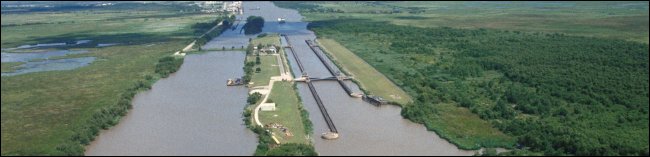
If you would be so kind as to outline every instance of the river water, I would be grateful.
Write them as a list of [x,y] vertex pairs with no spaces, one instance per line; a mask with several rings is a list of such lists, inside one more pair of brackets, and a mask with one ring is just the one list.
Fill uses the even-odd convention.
[[[340,134],[340,138],[333,140],[326,140],[319,138],[320,134],[329,131],[318,107],[306,84],[299,83],[298,88],[305,107],[310,112],[310,118],[314,125],[313,141],[317,151],[321,155],[473,155],[474,151],[459,150],[456,146],[441,138],[433,132],[427,131],[423,125],[413,123],[401,117],[400,112],[401,108],[394,106],[383,106],[377,107],[365,102],[358,98],[350,98],[336,81],[319,81],[313,83]],[[297,11],[288,9],[278,8],[270,2],[244,2],[245,14],[261,16],[268,21],[265,25],[264,31],[275,31],[288,35],[291,45],[302,62],[306,72],[311,77],[327,77],[331,76],[323,64],[306,44],[305,40],[313,40],[317,37],[312,32],[306,29],[307,23],[302,21],[302,17]],[[289,54],[291,67],[297,78],[301,74],[293,55]],[[360,92],[359,87],[350,81],[346,81],[353,91]],[[275,20],[280,17],[288,21],[284,24],[278,24]],[[260,7],[260,10],[250,10],[246,8]],[[283,46],[287,43],[283,38]],[[328,59],[328,64],[333,65]],[[284,27],[281,25],[289,25]]]
[[225,82],[229,78],[239,77],[243,75],[243,61],[245,56],[244,52],[238,51],[231,52],[210,52],[203,54],[187,55],[184,62],[179,71],[155,83],[151,90],[137,94],[133,101],[133,109],[115,126],[102,132],[98,138],[87,147],[86,155],[252,155],[257,144],[256,135],[244,126],[242,118],[243,109],[246,104],[247,90],[244,86],[226,86]]
[[[225,87],[225,79],[242,76],[243,61],[245,56],[243,52],[233,52],[214,52],[197,55],[188,55],[180,70],[166,79],[162,79],[154,84],[152,90],[137,95],[134,100],[133,109],[122,119],[120,123],[109,130],[104,132],[87,148],[86,155],[252,155],[256,144],[255,135],[243,126],[241,116],[246,99],[247,89],[243,87]],[[349,97],[336,81],[321,81],[313,83],[340,134],[340,138],[333,140],[325,140],[318,137],[321,133],[329,131],[317,105],[306,84],[299,83],[298,88],[300,95],[314,125],[313,142],[319,155],[474,155],[473,151],[460,150],[433,132],[427,131],[423,125],[413,123],[401,117],[399,106],[374,106],[359,99]],[[265,17],[266,22],[262,32],[274,32],[289,35],[289,40],[310,77],[327,77],[332,76],[304,41],[308,39],[315,40],[314,33],[306,29],[307,23],[302,21],[302,16],[295,10],[279,8],[269,2],[243,2],[244,15],[237,15],[238,20],[252,15]],[[241,22],[235,30],[228,30],[202,47],[203,49],[240,48],[248,45],[248,40],[257,35],[245,35],[240,30],[245,22]],[[289,53],[291,68],[296,76],[301,75],[295,60]],[[361,92],[353,82],[346,81],[354,92]],[[277,18],[285,18],[287,23],[281,24],[277,22]],[[249,10],[258,6],[260,10]],[[287,42],[282,38],[282,42],[285,46]]]

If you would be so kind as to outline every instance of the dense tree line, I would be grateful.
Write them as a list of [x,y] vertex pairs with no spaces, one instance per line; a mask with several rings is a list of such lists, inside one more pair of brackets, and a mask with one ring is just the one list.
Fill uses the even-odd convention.
[[[211,22],[194,24],[192,27],[193,28],[195,32],[194,32],[198,38],[197,41],[196,46],[198,46],[200,51],[200,46],[205,44],[213,38],[218,36],[226,30],[232,27],[232,25],[236,19],[237,18],[233,15],[227,17],[225,16],[219,16],[218,18]],[[207,31],[218,24],[219,22],[223,22],[222,25],[218,26],[214,31],[208,32]],[[200,36],[204,33],[207,33],[203,36]]]
[[132,108],[132,99],[137,93],[137,92],[151,89],[152,85],[160,78],[164,78],[168,77],[170,73],[176,72],[180,67],[183,62],[183,58],[179,58],[170,56],[167,56],[160,59],[156,66],[155,74],[158,76],[146,75],[143,80],[136,81],[131,88],[126,89],[120,96],[116,104],[105,107],[92,114],[91,118],[83,125],[74,129],[74,133],[72,137],[58,145],[56,149],[61,153],[57,155],[79,156],[84,155],[85,150],[84,146],[90,144],[95,138],[101,130],[106,129],[117,124],[122,116],[126,115],[127,111]]
[[246,25],[245,23],[243,27],[245,35],[261,33],[264,26],[264,18],[259,16],[249,16],[246,21]]
[[181,57],[168,56],[161,58],[155,68],[155,72],[161,76],[163,78],[165,78],[169,76],[169,74],[176,72],[180,67],[183,63],[184,59]]
[[336,39],[383,73],[413,96],[417,101],[401,110],[403,116],[416,122],[425,123],[436,116],[437,112],[432,106],[441,103],[454,103],[467,108],[503,131],[518,138],[518,142],[522,147],[549,155],[648,155],[648,44],[620,40],[574,36],[554,33],[539,33],[482,29],[420,28],[361,20],[335,20],[312,22],[309,27],[320,36]]

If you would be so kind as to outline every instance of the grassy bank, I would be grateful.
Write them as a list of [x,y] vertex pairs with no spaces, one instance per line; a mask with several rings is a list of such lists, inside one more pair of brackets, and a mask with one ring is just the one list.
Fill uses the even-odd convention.
[[334,40],[323,38],[319,38],[318,41],[321,45],[321,46],[334,62],[347,72],[351,74],[359,83],[362,88],[369,92],[368,94],[377,95],[389,101],[396,102],[402,105],[412,102],[411,97],[394,84],[386,77],[363,60]]
[[[125,92],[140,84],[141,80],[145,80],[150,76],[156,76],[154,70],[159,58],[164,55],[168,55],[184,45],[182,41],[166,43],[157,48],[143,49],[143,45],[125,46],[118,46],[95,50],[91,52],[99,58],[92,65],[69,71],[54,71],[33,73],[8,77],[2,77],[2,128],[2,149],[3,155],[65,155],[55,149],[59,144],[71,141],[73,136],[79,132],[97,112],[101,112],[104,108],[118,104]],[[74,153],[80,155],[77,149]]]
[[288,82],[275,82],[269,98],[270,102],[276,103],[276,111],[261,111],[259,114],[261,123],[268,124],[275,123],[280,124],[287,128],[291,135],[289,136],[278,129],[271,129],[282,144],[289,143],[296,143],[309,144],[309,140],[307,136],[301,115],[302,104],[300,103],[295,90],[294,91],[292,83]]
[[269,83],[271,75],[272,76],[279,76],[280,72],[278,68],[279,64],[277,62],[276,56],[270,55],[262,55],[258,56],[247,56],[253,59],[250,60],[256,60],[255,58],[259,57],[260,59],[261,64],[254,66],[254,69],[260,68],[259,72],[256,71],[251,80],[254,83],[253,86],[267,86]]
[[[280,71],[278,66],[284,66],[277,63],[276,56],[270,55],[260,55],[254,50],[251,48],[259,45],[263,45],[265,46],[270,44],[273,45],[280,45],[279,35],[275,34],[270,35],[262,35],[261,37],[251,40],[247,53],[246,62],[251,62],[248,64],[252,64],[251,71],[255,72],[251,77],[251,82],[253,82],[253,86],[265,86],[269,84],[270,78],[272,76],[280,76]],[[260,71],[256,71],[259,67]],[[259,64],[257,61],[259,57]]]
[[[215,15],[197,13],[193,14],[180,14],[171,5],[170,10],[160,9],[144,11],[128,10],[112,11],[104,10],[98,11],[88,10],[61,12],[51,11],[45,12],[13,14],[2,14],[2,48],[9,48],[27,44],[66,42],[84,39],[93,40],[91,44],[77,47],[91,51],[78,56],[92,56],[98,58],[91,65],[72,70],[39,72],[2,78],[2,155],[83,155],[83,145],[92,141],[99,130],[107,128],[117,123],[120,116],[125,114],[130,105],[130,101],[137,91],[147,90],[154,81],[173,72],[182,64],[182,59],[172,57],[161,59],[181,49],[194,38],[193,24],[213,20]],[[94,49],[96,43],[120,43],[120,45]],[[31,24],[25,24],[25,19],[30,19]]]
[[1,72],[15,72],[13,71],[17,70],[18,66],[19,66],[21,65],[26,63],[22,62],[4,62],[2,63],[1,64]]

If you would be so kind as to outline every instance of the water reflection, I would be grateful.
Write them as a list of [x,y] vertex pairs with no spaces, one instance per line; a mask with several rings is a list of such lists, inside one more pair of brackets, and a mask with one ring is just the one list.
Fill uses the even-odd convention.
[[48,60],[33,62],[27,62],[17,67],[16,71],[8,73],[1,73],[1,76],[11,76],[29,73],[36,72],[48,71],[65,70],[70,70],[89,65],[91,63],[95,60],[95,57],[83,57],[81,58],[60,59],[52,60]]
[[51,60],[48,58],[55,57],[76,54],[80,54],[90,52],[85,50],[56,50],[52,51],[39,52],[21,53],[9,53],[1,52],[1,62],[25,62],[21,65],[14,68],[18,69],[13,72],[3,72],[0,76],[11,76],[35,72],[49,71],[62,70],[70,70],[89,65],[91,63],[95,60],[95,57],[70,58],[66,59],[57,59]]

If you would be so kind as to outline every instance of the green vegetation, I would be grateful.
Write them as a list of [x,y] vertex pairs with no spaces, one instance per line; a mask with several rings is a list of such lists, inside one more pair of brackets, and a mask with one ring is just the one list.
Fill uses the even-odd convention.
[[[201,50],[201,46],[204,45],[213,38],[218,36],[226,30],[230,28],[234,22],[236,17],[233,15],[226,17],[225,16],[221,16],[212,22],[204,23],[197,23],[191,27],[195,29],[195,33],[196,32],[200,33],[196,36],[199,36],[196,43],[195,44],[195,48],[196,46],[200,52]],[[216,26],[218,27],[211,31],[209,30],[211,29]],[[220,22],[222,22],[222,24],[218,26],[217,26]],[[202,34],[205,33],[204,35]]]
[[260,72],[256,73],[253,75],[251,80],[254,84],[254,86],[265,86],[269,84],[270,78],[272,76],[279,76],[280,74],[278,67],[276,56],[270,55],[263,55],[259,57],[262,64],[256,65],[256,68],[260,68],[261,70]]
[[[254,155],[259,156],[266,155],[270,156],[305,155],[317,155],[312,145],[308,135],[312,133],[312,124],[308,117],[308,113],[302,106],[302,101],[297,92],[295,84],[288,82],[280,81],[275,82],[266,103],[276,103],[276,111],[261,111],[258,113],[261,122],[266,126],[273,126],[270,124],[280,124],[287,132],[281,130],[281,128],[267,127],[261,127],[253,124],[254,122],[252,116],[254,107],[262,103],[262,95],[258,93],[251,94],[248,98],[248,104],[243,114],[245,123],[252,131],[258,134],[259,142],[256,151]],[[246,73],[244,78],[250,80],[255,80],[257,87],[263,82],[267,86],[271,76],[279,76],[279,66],[285,66],[286,58],[282,56],[282,63],[278,63],[275,55],[260,55],[257,51],[253,49],[254,45],[258,45],[258,49],[264,46],[279,45],[280,40],[277,34],[270,35],[262,34],[255,39],[251,39],[250,43],[247,49],[246,63],[244,68]],[[272,134],[276,137],[281,144],[276,144],[272,138]],[[253,73],[253,67],[258,67],[255,69],[261,69],[260,73]],[[259,64],[255,62],[251,61],[254,56]]]
[[288,144],[284,144],[272,149],[268,151],[266,155],[269,156],[316,156],[318,155],[313,147],[313,146],[306,144],[290,143]]
[[305,144],[293,143],[279,145],[275,145],[271,136],[269,132],[266,132],[264,128],[257,126],[248,126],[258,135],[259,143],[254,154],[256,156],[316,156],[318,155],[315,150],[313,146]]
[[277,34],[270,34],[265,33],[258,35],[258,38],[251,40],[250,44],[254,46],[260,47],[265,46],[278,45],[282,44],[280,42],[280,36]]
[[[304,129],[306,135],[310,135],[313,134],[313,125],[309,118],[309,112],[300,105],[299,107],[301,119],[302,119],[302,122]],[[298,100],[298,102],[299,104],[303,104],[303,102],[299,94],[298,93],[297,85],[294,83],[293,85],[293,89],[295,96]]]
[[292,83],[288,82],[275,82],[269,98],[271,100],[276,104],[276,111],[262,111],[259,113],[260,121],[266,125],[272,123],[276,123],[286,127],[291,136],[288,135],[276,128],[270,129],[282,144],[287,143],[298,143],[309,144],[303,122],[301,115],[302,106],[297,97],[296,91],[293,88]]
[[[393,25],[388,23],[363,20],[332,20],[311,23],[309,27],[322,37],[335,39],[381,72],[415,98],[413,105],[408,105],[401,111],[404,117],[423,124],[464,149],[476,149],[480,147],[514,147],[514,140],[493,129],[495,127],[513,137],[525,148],[548,155],[648,155],[648,44],[613,39],[573,36],[555,33],[531,33],[483,29],[423,28]],[[479,116],[461,115],[453,110],[470,111]],[[493,127],[476,127],[488,120]]]
[[394,84],[387,78],[363,60],[335,41],[330,39],[321,38],[317,40],[325,51],[336,64],[354,77],[363,89],[368,91],[370,94],[379,96],[389,101],[403,105],[412,102],[411,97]]
[[[87,10],[89,11],[69,12],[54,12],[38,13],[16,14],[1,14],[2,25],[9,24],[21,23],[28,19],[31,21],[58,21],[60,22],[16,26],[8,27],[3,26],[1,30],[2,35],[0,43],[3,48],[10,48],[28,44],[67,42],[73,42],[77,40],[92,40],[88,47],[94,47],[94,43],[118,43],[134,45],[139,44],[150,44],[158,42],[165,42],[170,41],[170,36],[175,36],[178,38],[196,38],[195,31],[192,27],[194,23],[214,20],[216,16],[209,14],[180,14],[176,11],[163,10],[157,11],[137,11],[133,10],[121,12],[109,11],[101,11]],[[184,40],[188,43],[192,40]],[[163,17],[153,18],[156,16],[161,16]],[[28,35],[22,34],[27,32]]]
[[165,78],[169,76],[169,74],[176,72],[179,69],[183,62],[183,57],[166,56],[166,57],[161,58],[155,68],[155,72],[161,76],[163,78]]
[[463,2],[453,2],[395,1],[380,1],[364,2],[360,1],[316,2],[273,2],[280,7],[298,9],[307,21],[318,21],[340,19],[366,19],[378,22],[386,22],[391,24],[429,28],[445,27],[460,28],[486,28],[530,32],[564,33],[564,34],[622,39],[648,43],[648,2],[517,2],[481,2],[477,1]]
[[146,86],[157,78],[154,71],[159,57],[170,54],[179,47],[185,46],[181,40],[144,50],[142,45],[126,46],[116,46],[93,50],[91,54],[97,56],[99,60],[88,66],[68,71],[53,71],[33,73],[8,77],[2,77],[2,123],[6,127],[2,127],[3,145],[2,149],[3,155],[32,155],[43,154],[56,155],[73,154],[82,155],[83,149],[77,140],[91,141],[95,136],[89,137],[99,126],[92,126],[93,130],[86,130],[92,125],[102,124],[102,128],[118,121],[118,117],[103,117],[106,111],[116,115],[121,107],[125,104],[124,100],[130,100],[130,95]]
[[84,150],[83,146],[88,145],[99,133],[100,129],[106,129],[117,124],[122,116],[126,115],[127,111],[132,108],[132,99],[137,93],[137,92],[151,89],[153,83],[157,81],[158,78],[166,78],[169,74],[178,70],[182,64],[184,58],[180,58],[167,56],[160,59],[156,67],[155,72],[157,76],[146,75],[144,80],[137,81],[133,86],[122,93],[116,105],[112,106],[108,106],[100,109],[100,111],[93,114],[91,119],[87,121],[85,125],[82,125],[80,129],[72,136],[71,140],[58,145],[56,149],[66,155],[84,155]]
[[262,29],[264,25],[264,18],[257,16],[249,16],[245,25],[243,26],[244,32],[247,35],[252,34],[256,34],[262,32]]
[[1,72],[13,72],[17,70],[19,68],[17,67],[26,63],[22,62],[4,62],[2,63],[1,64]]
[[247,103],[250,105],[254,104],[261,100],[262,100],[262,95],[260,93],[256,92],[250,95],[249,96],[247,99]]
[[[252,39],[248,47],[247,52],[246,63],[244,68],[251,68],[248,72],[245,69],[246,75],[244,76],[244,80],[247,84],[250,81],[254,83],[253,86],[265,86],[269,84],[270,78],[272,76],[280,76],[280,71],[278,66],[281,66],[277,62],[276,56],[272,55],[261,55],[255,50],[253,50],[253,45],[259,45],[258,49],[264,45],[280,45],[279,35],[275,34],[273,35],[269,35],[258,38]],[[255,71],[255,74],[251,73]],[[250,75],[247,74],[250,72]],[[251,60],[255,60],[254,62]],[[259,73],[258,69],[259,67]]]
[[[99,131],[116,124],[129,108],[131,99],[137,92],[150,88],[152,83],[174,71],[182,64],[182,59],[160,59],[181,49],[195,38],[192,24],[213,20],[216,15],[187,11],[180,13],[178,9],[186,6],[176,8],[174,4],[163,7],[156,4],[138,4],[138,11],[126,9],[124,5],[119,5],[119,11],[106,9],[90,10],[22,12],[18,14],[2,14],[2,48],[10,48],[26,44],[68,42],[85,39],[92,40],[92,43],[73,47],[89,50],[89,53],[74,55],[75,56],[92,56],[98,58],[92,64],[73,70],[39,72],[1,78],[2,110],[2,155],[83,155],[84,149],[83,145],[92,141]],[[115,46],[99,48],[94,48],[96,43],[122,43]],[[152,5],[156,9],[146,9]]]

